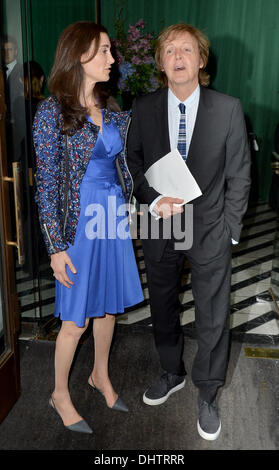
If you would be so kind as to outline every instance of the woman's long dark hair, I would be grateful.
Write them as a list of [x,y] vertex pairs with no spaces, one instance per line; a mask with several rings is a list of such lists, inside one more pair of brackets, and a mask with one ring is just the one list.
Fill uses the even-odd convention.
[[[81,55],[87,52],[91,46],[93,39],[95,42],[95,51],[88,61],[92,59],[97,53],[100,41],[100,35],[102,32],[108,34],[105,27],[90,21],[79,21],[67,27],[62,33],[58,41],[54,62],[48,82],[48,86],[51,93],[56,96],[60,104],[63,117],[63,132],[69,134],[75,133],[78,129],[82,128],[86,119],[87,109],[81,105],[79,100],[83,78],[83,69],[80,61]],[[98,97],[102,108],[102,96],[100,93]],[[98,88],[97,86],[94,93],[98,93]]]

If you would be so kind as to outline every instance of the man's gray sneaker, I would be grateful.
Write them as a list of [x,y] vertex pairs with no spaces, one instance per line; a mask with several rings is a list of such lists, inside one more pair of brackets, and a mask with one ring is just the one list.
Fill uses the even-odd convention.
[[215,400],[211,403],[204,402],[199,396],[198,401],[199,413],[199,417],[197,425],[199,435],[203,438],[207,440],[213,440],[217,439],[220,433],[221,429],[221,422],[218,413],[217,405]]
[[181,376],[165,372],[152,386],[147,389],[143,396],[143,400],[145,404],[152,405],[159,405],[165,402],[169,397],[173,393],[183,388],[185,384],[185,376]]

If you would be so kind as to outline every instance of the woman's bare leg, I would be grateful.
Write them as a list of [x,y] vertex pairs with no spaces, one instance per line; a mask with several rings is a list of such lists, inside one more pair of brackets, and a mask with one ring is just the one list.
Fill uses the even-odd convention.
[[69,321],[63,321],[61,328],[56,340],[55,361],[55,388],[52,395],[56,408],[62,419],[65,426],[68,426],[77,422],[83,419],[74,408],[71,400],[68,386],[69,374],[76,349],[81,336],[85,331],[88,325],[89,320],[87,319],[84,329],[79,327],[73,322]]
[[[108,363],[109,355],[113,334],[115,323],[115,316],[107,314],[105,317],[98,318],[94,318],[93,328],[94,344],[95,353],[94,366],[92,372],[92,376],[94,383],[104,394],[108,406],[112,408],[118,397],[113,388],[108,375]],[[88,384],[93,385],[89,376]]]

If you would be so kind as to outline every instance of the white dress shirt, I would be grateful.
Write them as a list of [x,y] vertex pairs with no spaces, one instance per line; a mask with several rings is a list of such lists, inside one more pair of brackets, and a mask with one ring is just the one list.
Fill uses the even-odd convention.
[[7,79],[11,73],[17,62],[17,60],[15,60],[5,66],[7,67],[6,74]]
[[[177,148],[178,140],[180,117],[181,114],[179,108],[180,101],[169,88],[168,91],[168,123],[170,143],[171,151]],[[183,102],[186,108],[185,115],[186,113],[186,155],[187,157],[190,145],[196,118],[199,103],[200,93],[200,86],[198,85],[192,94]],[[161,218],[153,210],[156,203],[164,196],[160,195],[151,203],[149,209],[152,215],[153,215],[157,218]]]
[[[169,88],[168,93],[168,121],[170,142],[171,150],[177,149],[179,130],[180,117],[181,115],[179,108],[179,105],[181,102],[174,94]],[[197,113],[199,103],[200,93],[200,86],[198,85],[192,94],[183,102],[186,108],[185,115],[186,113],[186,156],[187,156],[191,141]]]

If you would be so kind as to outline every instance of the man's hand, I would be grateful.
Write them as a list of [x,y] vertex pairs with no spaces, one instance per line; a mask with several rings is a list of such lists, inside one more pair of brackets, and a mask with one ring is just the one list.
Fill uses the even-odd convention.
[[175,214],[181,213],[185,210],[183,206],[178,206],[178,204],[182,204],[184,202],[183,199],[178,198],[166,197],[162,197],[157,203],[154,207],[153,210],[159,215],[163,218],[166,219],[174,215]]
[[68,265],[72,273],[76,274],[76,270],[71,260],[66,251],[62,251],[51,255],[51,267],[53,270],[53,274],[56,279],[63,285],[69,288],[74,284],[69,278],[66,272],[66,265]]

